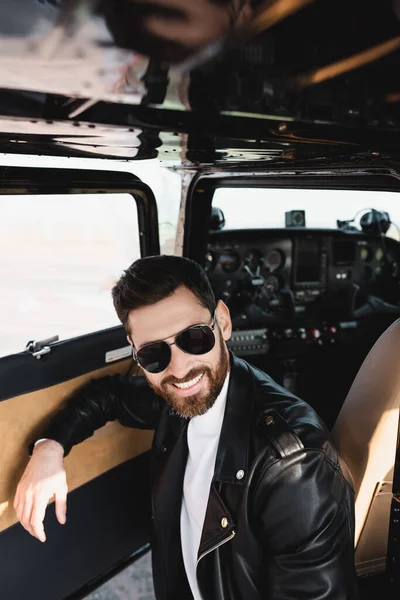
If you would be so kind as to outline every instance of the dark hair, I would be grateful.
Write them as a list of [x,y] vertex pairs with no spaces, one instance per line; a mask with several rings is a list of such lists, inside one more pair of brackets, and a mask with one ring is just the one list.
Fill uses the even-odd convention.
[[170,296],[179,288],[183,286],[189,289],[197,298],[202,305],[209,310],[211,315],[215,312],[216,304],[215,296],[206,274],[200,265],[194,261],[183,257],[168,255],[144,257],[135,261],[123,274],[112,289],[112,296],[115,310],[127,333],[129,333],[128,324],[129,312],[135,309],[153,304]]

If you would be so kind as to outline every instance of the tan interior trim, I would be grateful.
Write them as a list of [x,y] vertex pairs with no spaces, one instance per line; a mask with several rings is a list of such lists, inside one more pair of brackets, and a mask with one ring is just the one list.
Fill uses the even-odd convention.
[[388,476],[393,468],[395,457],[400,401],[400,371],[398,365],[398,360],[400,349],[400,319],[397,319],[382,335],[370,351],[359,371],[351,387],[332,431],[333,437],[353,476],[355,495],[356,529],[355,534],[355,547],[357,545],[369,511],[376,487],[379,482],[392,479]]
[[[52,415],[58,411],[64,400],[90,379],[119,372],[126,373],[132,364],[132,360],[128,359],[46,389],[15,397],[0,403],[0,532],[17,522],[15,511],[12,506],[17,484],[29,460],[27,448],[29,444],[41,431]],[[151,446],[153,432],[125,428],[116,422],[112,422],[95,432],[93,436],[73,449],[65,461],[69,491],[77,488],[114,467],[148,450]]]

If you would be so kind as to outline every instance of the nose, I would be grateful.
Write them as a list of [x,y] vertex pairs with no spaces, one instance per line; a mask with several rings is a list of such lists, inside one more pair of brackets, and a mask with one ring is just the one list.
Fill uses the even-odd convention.
[[170,363],[168,367],[169,375],[172,375],[178,379],[183,379],[191,369],[192,369],[193,365],[192,361],[193,359],[191,355],[184,352],[175,344],[171,346],[171,359]]

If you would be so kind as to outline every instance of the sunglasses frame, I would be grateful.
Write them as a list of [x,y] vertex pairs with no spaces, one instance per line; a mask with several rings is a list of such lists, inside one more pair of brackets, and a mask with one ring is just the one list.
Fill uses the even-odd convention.
[[[134,360],[145,370],[148,370],[142,366],[138,357],[138,354],[142,349],[154,344],[158,344],[162,342],[166,344],[170,347],[174,345],[177,345],[179,349],[183,352],[187,354],[193,354],[186,351],[177,344],[176,339],[182,334],[188,331],[188,330],[205,327],[209,328],[214,334],[214,346],[215,344],[215,336],[214,331],[216,323],[216,311],[215,309],[212,318],[211,324],[205,323],[196,324],[186,328],[174,335],[174,341],[170,343],[166,341],[166,339],[157,340],[143,345],[136,352],[133,342],[132,338],[130,338],[132,343],[132,355]],[[163,370],[165,370],[169,363],[168,364]]]

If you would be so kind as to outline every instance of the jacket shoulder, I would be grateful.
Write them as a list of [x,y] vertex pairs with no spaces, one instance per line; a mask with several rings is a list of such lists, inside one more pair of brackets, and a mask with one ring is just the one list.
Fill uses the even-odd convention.
[[329,431],[323,421],[310,405],[275,382],[270,376],[256,368],[252,368],[255,385],[255,407],[258,433],[273,446],[282,458],[301,450],[314,450],[323,452],[333,463],[338,464],[338,457]]

